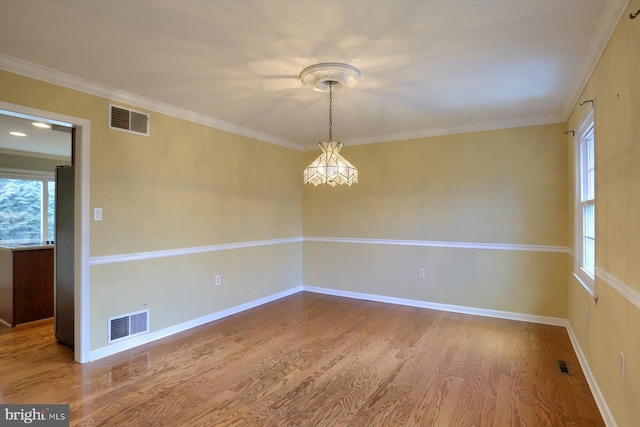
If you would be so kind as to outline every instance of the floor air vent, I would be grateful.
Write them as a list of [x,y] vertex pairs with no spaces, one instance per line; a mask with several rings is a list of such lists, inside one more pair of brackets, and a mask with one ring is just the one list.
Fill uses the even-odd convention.
[[110,109],[109,128],[114,129],[121,130],[142,135],[149,136],[149,115],[144,113],[139,112],[112,105],[110,105]]
[[563,360],[557,360],[556,363],[559,373],[566,375],[572,375],[572,373],[567,362]]
[[145,310],[121,316],[109,318],[108,320],[109,336],[109,343],[125,338],[144,333],[149,332],[149,310]]

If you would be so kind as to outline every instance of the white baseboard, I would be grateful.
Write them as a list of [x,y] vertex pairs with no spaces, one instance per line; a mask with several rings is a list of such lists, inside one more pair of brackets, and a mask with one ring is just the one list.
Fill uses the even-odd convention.
[[364,300],[431,309],[450,312],[496,318],[529,322],[557,326],[566,326],[567,320],[562,318],[550,317],[487,309],[430,302],[426,301],[376,295],[309,286],[303,286],[303,291]]
[[302,291],[302,286],[296,286],[296,287],[249,302],[204,316],[166,328],[146,334],[137,336],[131,339],[94,350],[90,351],[89,360],[92,361],[102,358],[152,342],[192,328],[230,316],[262,305]]
[[567,319],[565,326],[577,357],[586,378],[591,391],[605,423],[607,427],[618,427],[612,414],[600,389],[586,358],[572,329],[569,321]]
[[4,320],[5,319],[0,318],[0,324],[2,324],[8,327],[12,327],[12,325]]

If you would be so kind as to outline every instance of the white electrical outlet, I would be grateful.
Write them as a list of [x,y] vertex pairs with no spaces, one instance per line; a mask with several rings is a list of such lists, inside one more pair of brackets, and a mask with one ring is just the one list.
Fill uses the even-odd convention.
[[426,274],[425,268],[419,268],[419,278],[425,278]]
[[216,275],[215,278],[215,284],[216,286],[221,284],[221,277],[220,275]]
[[585,313],[584,315],[585,323],[588,323],[589,317],[589,313],[588,308],[589,307],[585,306]]
[[623,352],[620,352],[620,373],[622,377],[625,377],[625,356]]

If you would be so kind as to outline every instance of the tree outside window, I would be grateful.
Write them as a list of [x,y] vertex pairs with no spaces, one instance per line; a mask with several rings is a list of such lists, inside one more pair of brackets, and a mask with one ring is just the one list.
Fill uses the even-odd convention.
[[54,235],[55,185],[53,178],[40,178],[0,177],[0,240],[54,240]]

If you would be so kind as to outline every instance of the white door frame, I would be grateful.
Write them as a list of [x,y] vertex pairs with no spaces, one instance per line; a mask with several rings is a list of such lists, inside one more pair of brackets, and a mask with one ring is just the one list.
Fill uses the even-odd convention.
[[75,177],[74,206],[75,219],[74,258],[74,360],[79,363],[89,362],[90,325],[89,312],[89,236],[90,214],[89,206],[90,180],[90,121],[86,119],[64,115],[52,112],[0,101],[0,109],[2,113],[18,115],[27,118],[41,118],[50,121],[73,126],[76,130],[74,151],[76,172]]

